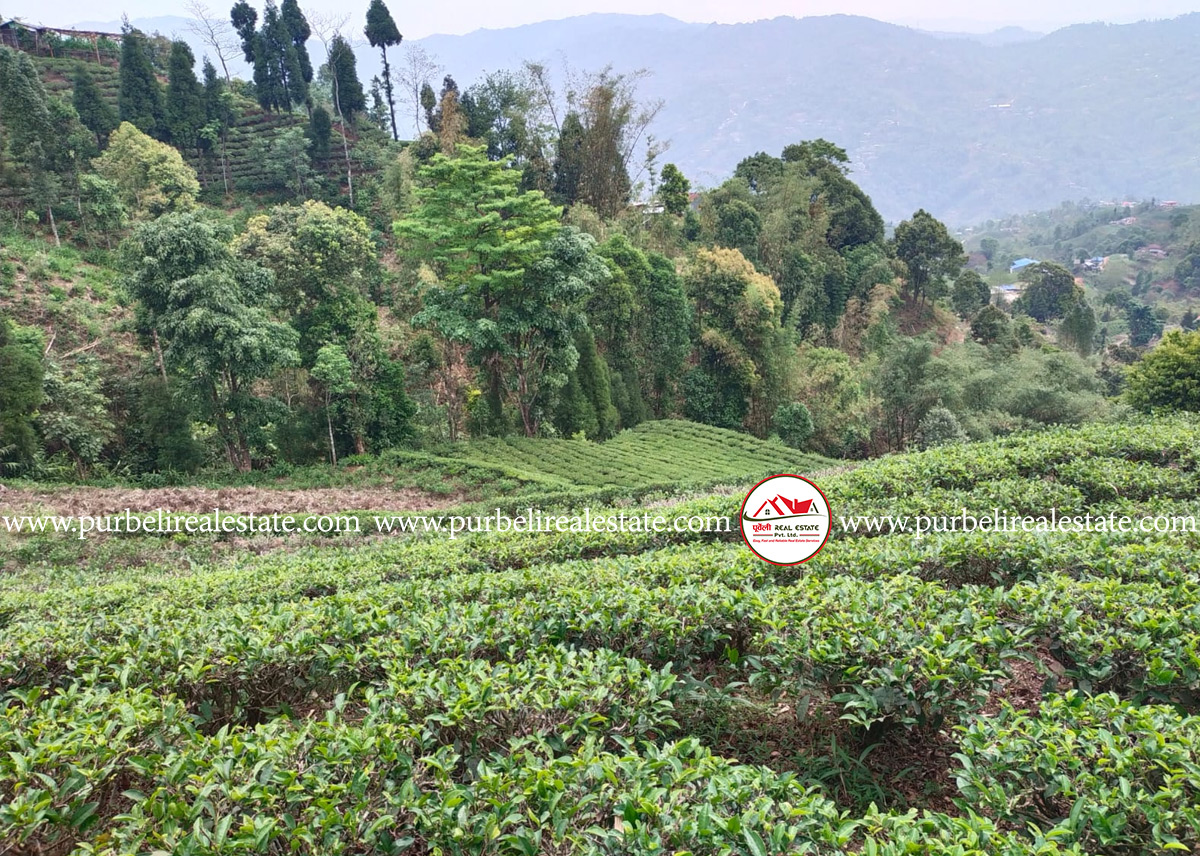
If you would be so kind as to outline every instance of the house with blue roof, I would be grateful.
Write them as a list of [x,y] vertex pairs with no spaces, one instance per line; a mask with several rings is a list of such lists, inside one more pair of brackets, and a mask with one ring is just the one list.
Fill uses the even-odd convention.
[[1028,258],[1022,258],[1015,261],[1010,267],[1010,273],[1016,272],[1030,265],[1037,264],[1039,260]]

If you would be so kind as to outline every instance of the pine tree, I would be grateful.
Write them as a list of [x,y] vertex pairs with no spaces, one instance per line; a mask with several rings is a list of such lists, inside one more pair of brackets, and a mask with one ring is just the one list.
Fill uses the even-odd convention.
[[308,134],[310,156],[317,161],[324,161],[329,158],[331,150],[331,137],[332,123],[330,115],[323,106],[318,105],[313,109],[310,119]]
[[231,8],[231,24],[241,40],[241,44],[246,62],[254,64],[256,60],[257,11],[244,0],[240,0]]
[[27,171],[29,178],[29,196],[44,205],[57,245],[60,241],[52,208],[59,191],[58,179],[51,170],[55,157],[54,147],[58,144],[45,90],[40,77],[28,54],[0,47],[0,120],[6,133],[9,152]]
[[120,122],[128,121],[148,135],[160,138],[166,134],[161,87],[154,71],[149,45],[144,34],[137,30],[127,27],[123,32],[121,59],[119,73],[120,83],[118,101]]
[[561,129],[554,166],[553,198],[561,205],[572,205],[578,199],[583,168],[585,133],[579,114],[573,111],[566,116]]
[[330,45],[328,63],[329,76],[333,83],[333,91],[335,112],[345,120],[352,120],[355,113],[363,111],[366,107],[366,100],[362,85],[357,74],[356,61],[352,47],[339,33],[332,38]]
[[195,58],[187,42],[177,41],[172,44],[168,68],[168,81],[165,103],[166,125],[170,140],[179,149],[199,147],[201,130],[206,121],[206,107],[204,94],[194,72]]
[[382,57],[383,67],[382,82],[390,117],[393,138],[399,140],[395,116],[394,91],[387,54],[387,48],[401,44],[402,36],[383,0],[371,0],[366,19],[365,35],[372,46],[380,48]]
[[299,79],[303,81],[305,97],[296,100],[297,104],[304,103],[307,98],[307,85],[313,80],[313,69],[306,45],[307,41],[312,35],[311,27],[299,6],[297,0],[283,0],[280,9],[280,19],[290,35],[292,44],[295,49],[296,61],[300,71]]
[[108,136],[118,125],[116,112],[102,97],[94,79],[82,63],[78,68],[73,79],[73,104],[81,122],[96,136],[97,148],[102,149],[106,143]]

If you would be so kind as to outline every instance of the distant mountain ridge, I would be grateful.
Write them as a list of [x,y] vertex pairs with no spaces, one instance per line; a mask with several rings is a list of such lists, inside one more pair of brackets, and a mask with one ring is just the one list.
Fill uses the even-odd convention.
[[[419,40],[464,87],[485,73],[533,59],[560,69],[563,56],[577,69],[651,70],[641,92],[667,102],[652,131],[672,144],[664,160],[676,162],[695,183],[713,185],[727,177],[741,158],[760,150],[777,154],[787,143],[822,136],[848,149],[855,176],[888,220],[901,219],[920,206],[953,223],[963,224],[1086,198],[1168,198],[1200,201],[1200,50],[1200,13],[1169,20],[1124,25],[1078,24],[1043,36],[1010,28],[990,34],[936,34],[853,16],[782,18],[732,25],[689,24],[661,15],[597,14],[457,36],[436,35]],[[364,82],[378,71],[378,54],[364,45],[357,52]]]

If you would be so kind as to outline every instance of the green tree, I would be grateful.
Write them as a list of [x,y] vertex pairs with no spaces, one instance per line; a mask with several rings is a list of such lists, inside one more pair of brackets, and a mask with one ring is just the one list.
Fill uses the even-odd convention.
[[1171,331],[1165,335],[1159,345],[1150,351],[1131,367],[1127,375],[1127,400],[1135,407],[1144,411],[1159,409],[1200,412],[1200,332]]
[[26,463],[37,449],[37,437],[33,428],[38,407],[43,403],[43,365],[39,351],[15,340],[12,324],[0,313],[0,463]]
[[944,445],[968,441],[969,437],[952,410],[940,405],[936,405],[929,410],[921,420],[917,430],[917,440],[922,450]]
[[367,220],[349,210],[309,200],[301,206],[279,206],[250,219],[245,230],[234,242],[234,250],[243,258],[254,261],[275,272],[276,292],[299,338],[300,365],[311,370],[324,346],[336,345],[350,362],[352,387],[339,392],[337,430],[349,438],[356,453],[385,448],[407,440],[411,434],[412,405],[405,394],[402,368],[391,359],[380,336],[377,307],[369,299],[377,289],[382,274]]
[[555,427],[561,435],[571,437],[581,433],[591,440],[604,440],[614,435],[619,425],[619,414],[612,400],[608,365],[598,350],[592,330],[584,324],[576,332],[574,341],[579,360],[569,373],[566,385],[559,393],[554,420]]
[[923,418],[936,401],[936,394],[928,384],[930,364],[933,356],[933,344],[926,339],[899,337],[893,341],[884,353],[875,378],[876,391],[883,413],[883,427],[889,449],[904,449],[914,438]]
[[487,376],[488,396],[493,424],[502,424],[505,350],[496,335],[501,309],[510,300],[539,299],[529,296],[526,274],[546,253],[546,242],[558,234],[560,210],[537,191],[520,192],[520,174],[488,159],[482,147],[463,147],[456,159],[439,153],[418,171],[417,206],[410,216],[394,224],[397,234],[435,273],[439,281],[424,294],[424,307],[413,321],[434,331],[443,339],[468,348]]
[[681,216],[687,208],[689,203],[690,182],[674,163],[668,163],[662,168],[659,195],[665,210],[672,215]]
[[116,184],[95,173],[81,175],[80,205],[85,226],[89,236],[89,242],[93,241],[96,235],[103,236],[106,248],[111,249],[113,236],[125,228],[128,221],[128,213],[122,201]]
[[136,217],[155,216],[170,212],[184,211],[194,207],[199,185],[194,170],[184,162],[178,151],[170,146],[152,139],[130,123],[125,122],[111,135],[108,148],[94,163],[96,171],[115,186],[126,209]]
[[814,433],[814,426],[811,414],[806,405],[800,402],[789,402],[780,405],[775,412],[772,419],[773,428],[782,440],[789,446],[802,450]]
[[80,63],[73,77],[73,93],[72,102],[81,121],[96,137],[97,149],[103,149],[111,132],[115,130],[118,124],[117,116],[111,105],[103,98],[93,76],[87,71],[86,64]]
[[908,273],[905,295],[911,303],[925,303],[927,299],[937,300],[945,294],[945,280],[959,272],[966,261],[962,245],[950,235],[944,224],[922,209],[917,211],[910,220],[902,221],[896,228],[892,243],[896,255],[905,265]]
[[975,316],[981,308],[990,301],[991,294],[989,286],[977,272],[968,269],[962,271],[956,279],[951,296],[951,302],[954,309],[961,319],[967,320]]
[[1072,306],[1083,299],[1083,289],[1076,284],[1073,274],[1065,268],[1053,262],[1042,262],[1027,266],[1022,272],[1021,278],[1025,285],[1017,305],[1029,315],[1040,322],[1063,318]]
[[172,43],[168,67],[168,82],[166,92],[164,112],[169,139],[177,148],[186,149],[199,147],[201,140],[200,133],[207,119],[204,93],[195,74],[195,57],[186,42],[178,41]]
[[213,64],[206,57],[203,67],[203,76],[204,124],[200,131],[201,144],[207,157],[219,148],[219,154],[224,190],[229,193],[228,142],[229,132],[236,120],[236,113],[233,94],[229,89],[226,81],[219,77]]
[[329,112],[322,106],[318,105],[313,109],[308,128],[309,152],[313,159],[320,162],[327,161],[331,154],[332,122]]
[[37,423],[47,454],[65,453],[74,463],[78,474],[82,476],[99,460],[105,445],[113,439],[115,427],[109,415],[109,401],[101,390],[103,366],[85,356],[76,365],[66,369],[51,359],[47,364],[44,380],[45,400],[39,410]]
[[579,114],[571,110],[564,119],[558,141],[554,166],[553,196],[556,202],[565,206],[573,205],[579,198],[581,180],[583,172],[585,132]]
[[1129,342],[1135,347],[1144,347],[1163,333],[1163,323],[1156,315],[1152,307],[1136,301],[1132,301],[1124,308],[1129,328]]
[[161,343],[165,367],[179,376],[190,387],[223,442],[230,465],[243,472],[252,468],[252,434],[269,420],[268,408],[257,392],[256,382],[297,361],[297,334],[287,325],[273,320],[271,302],[273,274],[253,263],[236,258],[229,247],[230,231],[193,213],[167,215],[138,227],[122,247],[128,291],[137,303],[139,327]]
[[168,132],[165,121],[162,92],[153,64],[150,47],[144,34],[127,26],[123,31],[121,58],[119,69],[119,85],[118,104],[119,118],[122,123],[128,122],[149,136],[158,138]]
[[985,237],[980,242],[980,250],[987,262],[988,271],[992,269],[994,259],[999,248],[998,241],[990,237]]
[[397,26],[383,0],[371,0],[366,17],[366,26],[364,32],[371,46],[380,49],[383,64],[382,81],[390,118],[393,139],[399,140],[395,116],[394,88],[386,48],[401,45],[402,37]]
[[344,122],[348,116],[352,121],[354,114],[363,111],[366,107],[365,94],[357,73],[356,60],[351,46],[341,35],[335,35],[331,41],[327,65],[333,89],[333,102],[335,111]]
[[787,393],[789,339],[782,325],[782,301],[777,287],[770,277],[760,273],[735,249],[699,250],[689,262],[684,275],[684,285],[693,302],[699,333],[697,344],[698,367],[684,379],[685,411],[690,417],[725,427],[745,427],[761,437],[769,431],[771,417]]
[[26,197],[46,214],[58,245],[59,237],[53,209],[61,192],[61,184],[54,170],[62,141],[56,132],[55,123],[40,76],[28,54],[0,46],[0,126],[7,136],[8,152],[25,174],[28,185]]
[[1098,326],[1095,313],[1091,305],[1085,300],[1081,299],[1072,304],[1064,315],[1059,331],[1061,339],[1082,356],[1087,357],[1092,353],[1096,331]]
[[1007,313],[998,307],[989,303],[981,308],[971,321],[971,335],[974,341],[984,345],[991,345],[1006,342],[1011,336],[1011,321]]

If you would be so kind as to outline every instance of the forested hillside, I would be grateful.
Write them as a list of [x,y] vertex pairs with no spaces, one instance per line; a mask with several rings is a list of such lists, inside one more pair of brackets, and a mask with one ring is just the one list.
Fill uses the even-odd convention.
[[[735,25],[688,24],[665,16],[597,14],[519,27],[405,41],[391,63],[401,72],[414,51],[466,87],[492,72],[535,60],[560,73],[565,64],[583,71],[612,65],[617,72],[650,71],[642,87],[647,98],[665,101],[653,133],[671,145],[670,158],[698,183],[711,187],[725,180],[742,157],[756,150],[775,152],[800,139],[825,138],[847,150],[857,178],[888,222],[898,222],[920,206],[956,225],[1059,205],[1064,200],[1156,197],[1200,201],[1200,181],[1191,141],[1200,129],[1200,104],[1192,86],[1200,71],[1194,45],[1200,37],[1200,15],[1126,25],[1082,24],[1042,36],[1021,32],[953,38],[850,16],[775,19]],[[186,18],[155,18],[143,26],[191,39],[199,56],[201,44],[188,32]],[[363,44],[357,51],[364,81],[382,72],[380,51]],[[413,110],[399,116],[402,137],[414,133]],[[309,48],[321,56],[320,42],[313,38]]]
[[[488,437],[609,439],[648,420],[680,419],[768,437],[829,457],[853,457],[1119,415],[1127,375],[1143,350],[1186,316],[1158,318],[1129,343],[1111,315],[1136,316],[1136,294],[1123,303],[1078,286],[1070,270],[1048,260],[1023,270],[1020,300],[991,293],[984,268],[936,218],[918,209],[888,236],[844,149],[824,139],[792,142],[776,154],[746,152],[729,181],[701,193],[656,141],[659,105],[644,94],[645,78],[604,69],[564,79],[547,67],[525,63],[464,88],[451,76],[420,81],[419,139],[399,142],[400,73],[365,86],[342,30],[311,26],[294,0],[262,12],[238,2],[224,27],[225,47],[253,63],[253,80],[233,79],[182,43],[128,29],[101,47],[63,35],[0,52],[3,129],[0,192],[7,212],[1,299],[8,384],[0,456],[10,476],[134,479],[275,469]],[[384,57],[402,38],[385,5],[375,2],[367,28]],[[305,46],[311,37],[326,43],[329,61],[315,68]],[[1170,220],[1180,236],[1196,232],[1189,209]]]

